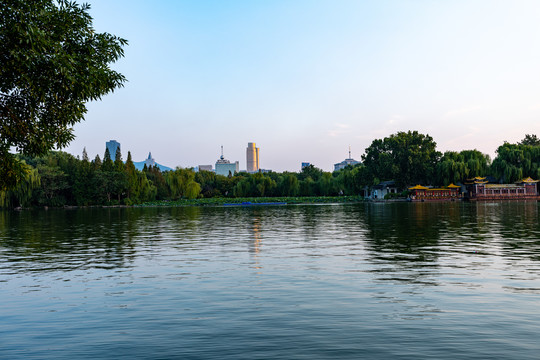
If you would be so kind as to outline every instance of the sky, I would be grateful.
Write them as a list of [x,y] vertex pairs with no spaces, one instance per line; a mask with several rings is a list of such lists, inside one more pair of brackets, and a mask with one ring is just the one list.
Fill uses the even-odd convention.
[[350,145],[352,157],[358,160],[372,141],[401,131],[416,130],[433,138],[440,152],[476,149],[494,157],[497,147],[505,142],[518,142],[527,134],[540,134],[540,1],[454,0],[450,1],[398,0],[263,0],[259,1],[88,0],[96,31],[112,33],[129,41],[124,57],[111,66],[129,79],[125,86],[95,102],[88,103],[85,120],[74,127],[75,139],[65,151],[80,156],[85,146],[90,158],[104,154],[106,141],[113,139],[120,141],[124,160],[130,150],[134,161],[144,160],[150,151],[158,163],[171,167],[191,167],[216,163],[223,145],[225,158],[240,162],[240,169],[246,169],[246,143],[255,142],[260,149],[260,168],[278,171],[300,171],[301,162],[308,162],[326,171],[347,157]]

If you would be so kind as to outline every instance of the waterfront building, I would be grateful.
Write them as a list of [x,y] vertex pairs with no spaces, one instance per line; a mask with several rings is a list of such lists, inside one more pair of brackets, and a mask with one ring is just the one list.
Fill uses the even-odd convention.
[[350,165],[353,166],[357,164],[361,164],[359,163],[361,162],[354,159],[351,157],[351,153],[350,146],[349,147],[349,157],[343,161],[334,165],[334,171],[338,171]]
[[107,142],[106,143],[106,147],[109,151],[111,161],[115,161],[116,156],[116,152],[120,147],[120,143],[115,140],[111,140]]
[[368,195],[366,197],[372,200],[379,200],[384,199],[385,195],[389,194],[398,193],[399,191],[396,185],[394,179],[389,181],[383,181],[378,184],[374,186],[370,189],[366,187],[363,192]]
[[249,173],[253,173],[258,171],[259,169],[259,148],[257,148],[255,143],[249,142],[246,150],[246,154],[247,172]]
[[461,187],[452,183],[446,187],[440,188],[431,188],[418,185],[408,188],[410,193],[410,197],[409,197],[411,201],[418,201],[422,202],[427,201],[454,201],[462,198],[461,197],[459,191]]
[[538,180],[534,180],[529,177],[512,184],[489,184],[485,177],[475,177],[475,178],[467,180],[466,184],[467,191],[465,195],[468,200],[476,201],[493,200],[539,200],[538,190],[537,186]]
[[223,151],[223,146],[221,146],[221,154],[220,158],[216,161],[215,167],[215,171],[217,175],[220,175],[227,176],[230,174],[234,176],[236,174],[235,173],[239,172],[239,163],[240,162],[236,161],[232,163],[228,160],[224,158]]

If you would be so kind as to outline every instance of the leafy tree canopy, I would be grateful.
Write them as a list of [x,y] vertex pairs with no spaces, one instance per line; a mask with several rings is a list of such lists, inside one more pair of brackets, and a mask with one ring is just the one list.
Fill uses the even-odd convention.
[[540,144],[534,145],[538,140],[535,135],[526,135],[525,139],[521,142],[516,144],[511,144],[506,142],[497,149],[497,156],[493,162],[492,167],[493,174],[498,177],[500,181],[509,183],[517,181],[529,176],[535,179],[540,178]]
[[484,176],[489,175],[491,161],[489,155],[484,154],[477,150],[464,150],[460,152],[446,151],[436,166],[436,172],[437,184],[445,186],[454,183],[464,182],[466,179],[478,176]]
[[316,181],[322,176],[323,172],[322,170],[318,168],[311,164],[310,165],[303,167],[299,176],[299,180],[304,180],[309,177],[310,177],[315,181]]
[[18,180],[25,177],[24,166],[20,166],[10,151],[14,149],[28,155],[41,155],[51,149],[64,147],[74,138],[72,126],[83,119],[86,109],[85,103],[91,100],[98,100],[104,95],[123,85],[125,77],[108,66],[124,55],[123,48],[128,41],[110,34],[95,32],[92,26],[92,19],[88,12],[90,6],[64,0],[1,0],[0,8],[0,190],[15,186]]
[[372,143],[366,150],[362,158],[364,164],[370,173],[373,179],[388,180],[395,180],[396,184],[401,187],[413,184],[427,183],[431,183],[434,177],[436,164],[441,156],[440,152],[436,151],[436,144],[432,137],[428,135],[421,134],[416,131],[409,131],[407,132],[399,132],[383,139],[376,139]]
[[526,134],[525,137],[518,145],[525,145],[536,146],[540,146],[540,140],[536,135],[532,134]]

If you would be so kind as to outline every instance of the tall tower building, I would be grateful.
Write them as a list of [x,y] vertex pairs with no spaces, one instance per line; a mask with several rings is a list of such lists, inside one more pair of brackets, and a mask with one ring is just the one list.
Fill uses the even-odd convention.
[[249,142],[246,151],[246,158],[247,166],[246,170],[250,173],[259,171],[259,148],[257,148],[255,143],[254,143]]
[[110,158],[113,162],[115,160],[116,156],[116,152],[119,147],[120,149],[120,143],[115,140],[111,140],[107,142],[106,143],[106,148],[109,149]]

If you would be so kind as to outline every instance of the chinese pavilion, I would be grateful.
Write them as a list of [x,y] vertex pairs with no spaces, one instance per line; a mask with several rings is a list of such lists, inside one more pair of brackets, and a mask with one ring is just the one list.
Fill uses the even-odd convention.
[[459,191],[460,186],[451,184],[446,187],[442,188],[430,188],[419,185],[413,187],[407,188],[411,193],[410,197],[411,201],[416,201],[414,202],[423,201],[454,201],[461,198]]
[[481,178],[477,177],[466,181],[467,193],[466,195],[469,200],[476,200],[480,201],[485,200],[539,200],[537,185],[538,181],[529,177],[517,182],[513,184],[489,184],[486,178]]

